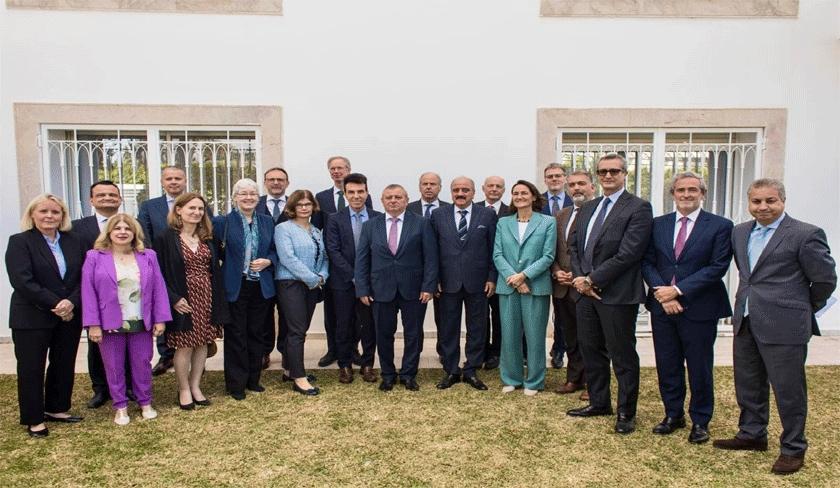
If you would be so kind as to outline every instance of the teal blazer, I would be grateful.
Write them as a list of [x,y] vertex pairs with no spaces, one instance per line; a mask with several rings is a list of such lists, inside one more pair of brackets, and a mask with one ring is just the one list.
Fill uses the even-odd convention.
[[520,245],[516,214],[499,218],[494,244],[493,260],[498,272],[496,294],[509,295],[516,291],[505,282],[508,277],[519,272],[524,272],[532,295],[552,295],[552,285],[549,268],[554,260],[557,234],[555,218],[534,212],[526,229],[523,241]]

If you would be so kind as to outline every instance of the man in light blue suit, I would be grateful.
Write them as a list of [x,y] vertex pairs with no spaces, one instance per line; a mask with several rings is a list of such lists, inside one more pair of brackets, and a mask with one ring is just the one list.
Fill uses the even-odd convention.
[[357,249],[354,274],[357,297],[366,305],[372,305],[376,332],[376,343],[379,353],[382,381],[379,387],[382,391],[392,391],[397,375],[394,363],[394,337],[396,330],[398,311],[402,318],[404,337],[404,354],[399,376],[406,389],[413,391],[419,390],[416,377],[423,340],[423,320],[428,302],[437,288],[438,257],[436,244],[427,219],[406,211],[409,196],[403,186],[392,184],[385,188],[381,198],[386,214],[372,218],[364,224]]

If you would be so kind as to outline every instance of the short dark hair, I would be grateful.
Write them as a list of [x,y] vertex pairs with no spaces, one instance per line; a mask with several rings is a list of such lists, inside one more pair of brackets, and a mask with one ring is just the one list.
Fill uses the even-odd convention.
[[269,173],[273,171],[280,171],[284,173],[288,181],[289,176],[287,171],[284,169],[280,167],[271,167],[264,171],[264,180],[268,173]]
[[[532,209],[537,212],[540,212],[545,205],[546,204],[546,200],[544,196],[537,188],[534,184],[528,181],[524,180],[519,180],[511,186],[511,192],[516,186],[521,185],[526,186],[529,190],[536,198],[532,204]],[[512,200],[510,206],[513,207]]]
[[296,207],[299,202],[305,198],[310,200],[312,203],[312,213],[318,212],[320,208],[317,200],[310,190],[301,189],[293,192],[288,198],[283,212],[291,219],[296,218]]
[[343,181],[343,188],[346,188],[347,183],[362,184],[365,186],[365,190],[368,190],[367,184],[367,180],[366,176],[360,173],[351,173],[346,176]]
[[112,186],[116,188],[119,194],[120,190],[119,186],[112,181],[110,180],[99,180],[91,185],[90,188],[90,196],[92,199],[93,195],[93,191],[96,186],[104,185],[105,186]]

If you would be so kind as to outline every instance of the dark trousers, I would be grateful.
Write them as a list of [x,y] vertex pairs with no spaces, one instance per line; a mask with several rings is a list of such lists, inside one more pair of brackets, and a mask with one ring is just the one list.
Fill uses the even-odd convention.
[[[44,412],[57,413],[67,412],[71,406],[71,399],[74,381],[74,367],[81,331],[78,321],[74,321],[74,325],[69,325],[63,322],[51,328],[41,329],[11,329],[17,363],[17,378],[20,415],[20,425],[37,425],[44,421]],[[49,367],[45,366],[49,356]]]
[[288,371],[288,375],[294,379],[306,377],[304,365],[304,344],[307,331],[310,325],[320,290],[311,290],[303,282],[295,280],[280,280],[276,282],[278,300],[288,328],[283,359],[283,367]]
[[[456,293],[444,293],[439,297],[442,318],[442,322],[439,331],[439,342],[443,358],[443,368],[447,374],[457,375],[462,373],[466,376],[475,376],[475,370],[481,368],[484,360],[484,350],[488,307],[486,295],[482,292],[476,293],[468,293],[462,288]],[[466,327],[467,331],[465,349],[466,360],[463,367],[463,371],[459,368],[462,306],[466,314]]]
[[337,354],[336,319],[336,310],[332,290],[325,288],[323,289],[324,296],[323,304],[324,312],[324,325],[328,349],[328,353]]
[[435,325],[436,332],[437,336],[436,343],[436,352],[441,358],[444,355],[442,346],[441,345],[441,328],[443,321],[441,312],[440,297],[434,297],[432,301],[433,309],[433,314]]
[[336,347],[338,364],[340,368],[352,366],[353,353],[356,349],[356,343],[360,340],[362,345],[361,366],[373,366],[376,346],[376,334],[371,307],[363,304],[355,295],[355,287],[344,290],[333,289],[332,293],[336,314]]
[[156,347],[159,354],[159,360],[173,360],[175,352],[175,348],[169,347],[166,341],[166,334],[162,334],[155,339],[156,343]]
[[714,345],[717,334],[717,320],[691,321],[679,314],[674,316],[654,311],[651,316],[653,339],[660,393],[663,401],[666,416],[676,418],[683,416],[686,393],[686,370],[687,368],[690,392],[689,415],[694,424],[706,427],[712,417],[714,406],[714,382],[713,377]]
[[556,298],[552,296],[553,314],[553,343],[549,353],[552,357],[556,354],[560,356],[561,360],[567,350],[567,346],[565,341],[563,332],[562,315],[557,311],[560,307],[560,299]]
[[[288,327],[285,322],[283,314],[281,313],[279,301],[275,298],[270,300],[264,323],[264,340],[263,355],[269,355],[276,348],[279,353],[284,354],[285,342]],[[277,313],[276,326],[275,325],[275,308]]]
[[423,345],[423,320],[426,310],[426,304],[421,303],[417,298],[409,300],[403,298],[398,295],[391,302],[382,302],[374,301],[372,306],[376,332],[376,344],[379,356],[382,379],[393,380],[397,374],[394,362],[394,338],[397,327],[397,317],[398,311],[402,318],[404,341],[404,352],[399,376],[404,379],[412,378],[416,376]]
[[568,293],[562,298],[553,298],[555,309],[555,324],[559,320],[561,324],[561,334],[564,340],[565,350],[568,359],[566,373],[566,382],[581,384],[586,382],[584,363],[578,340],[578,328],[575,299]]
[[[88,341],[87,361],[88,365],[89,375],[94,393],[98,393],[110,398],[108,383],[99,345],[91,341]],[[125,364],[125,384],[130,386],[132,384],[130,363],[128,357],[126,357]]]
[[489,311],[489,319],[486,327],[485,358],[495,357],[499,358],[501,350],[501,324],[500,317],[499,296],[495,294],[488,299]]
[[265,316],[268,312],[272,301],[263,297],[260,282],[243,279],[237,301],[229,303],[231,322],[224,325],[224,371],[226,390],[232,393],[239,393],[244,392],[245,388],[259,385],[262,368],[262,361],[264,354],[264,332]]
[[618,396],[617,409],[619,413],[635,416],[639,390],[639,358],[635,348],[636,344],[635,330],[639,304],[625,305],[610,305],[584,295],[577,303],[578,338],[584,362],[591,405],[600,408],[607,408],[611,406],[610,389],[610,363],[611,361],[618,383]]
[[765,439],[767,435],[767,426],[769,422],[769,386],[773,388],[782,427],[780,452],[785,455],[800,457],[804,455],[808,445],[804,434],[807,415],[807,390],[805,368],[805,361],[807,353],[807,344],[790,345],[784,344],[767,344],[760,342],[753,336],[748,318],[744,318],[738,334],[733,338],[733,356],[736,399],[740,408],[739,429],[738,438],[747,439]]

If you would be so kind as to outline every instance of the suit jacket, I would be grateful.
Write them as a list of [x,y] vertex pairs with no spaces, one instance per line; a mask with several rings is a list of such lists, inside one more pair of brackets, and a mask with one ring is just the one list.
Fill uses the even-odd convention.
[[69,325],[80,325],[81,303],[80,285],[83,256],[81,244],[72,232],[60,233],[59,245],[66,263],[65,277],[62,279],[54,256],[40,231],[33,229],[9,236],[5,258],[8,276],[13,289],[10,301],[9,326],[12,329],[46,329],[65,324],[60,318],[50,311],[62,300],[68,298],[74,305],[74,317]]
[[[316,197],[319,207],[319,211],[313,214],[311,220],[311,224],[322,230],[326,228],[328,218],[337,212],[334,197],[334,191],[333,186],[329,188],[317,193]],[[370,195],[368,195],[365,204],[368,209],[373,209],[372,202]]]
[[[267,195],[262,195],[259,199],[258,203],[256,207],[255,212],[259,214],[267,215],[271,218],[273,208],[269,210],[267,203]],[[283,210],[275,221],[272,219],[275,225],[284,222],[288,220],[288,217]]]
[[386,234],[386,214],[382,214],[364,223],[356,254],[354,273],[357,297],[372,296],[376,301],[385,302],[393,301],[398,293],[404,300],[418,300],[421,292],[436,293],[438,264],[437,246],[428,220],[406,210],[396,255],[392,255],[388,245]]
[[494,244],[493,260],[498,273],[496,294],[506,295],[517,292],[506,283],[507,277],[523,271],[527,277],[526,281],[532,295],[552,295],[552,286],[549,268],[554,260],[557,236],[555,218],[534,212],[527,226],[522,244],[519,239],[518,223],[515,214],[499,219]]
[[96,215],[93,215],[72,221],[72,228],[71,232],[75,235],[82,245],[82,250],[85,252],[93,248],[94,244],[100,233],[99,224],[98,224]]
[[[500,218],[512,214],[509,206],[503,202],[500,202],[499,213],[497,214],[497,218]],[[481,201],[479,202],[474,202],[478,205],[487,207],[486,201]]]
[[676,277],[676,285],[682,293],[678,300],[684,309],[683,316],[693,321],[715,320],[733,315],[723,278],[729,267],[732,255],[731,238],[733,223],[727,219],[701,210],[679,258],[674,257],[674,236],[676,225],[676,212],[654,218],[652,236],[642,266],[642,272],[649,289],[645,306],[651,313],[665,315],[662,305],[654,298],[654,287],[671,285],[672,278]]
[[[156,237],[155,248],[163,277],[166,284],[170,304],[174,305],[183,297],[189,301],[185,267],[179,234],[175,229],[167,228],[164,233]],[[212,301],[211,320],[212,324],[223,324],[231,322],[216,247],[212,242],[207,242],[211,253],[211,295]],[[167,322],[167,332],[192,330],[192,322],[190,314],[182,314],[171,308],[172,321]]]
[[469,225],[465,240],[461,241],[458,236],[456,219],[452,205],[439,208],[432,213],[430,224],[438,246],[439,266],[438,270],[439,282],[444,293],[456,293],[463,287],[467,293],[482,293],[487,282],[496,282],[497,274],[493,260],[493,249],[496,231],[497,219],[495,212],[484,206],[472,205]]
[[[569,249],[569,243],[575,239],[576,226],[573,224],[569,231],[568,240],[565,235],[565,230],[569,222],[574,206],[564,207],[556,216],[556,223],[557,239],[556,244],[555,259],[550,268],[552,274],[556,271],[562,271],[567,272],[571,271],[571,257]],[[553,296],[557,298],[563,298],[568,295],[576,300],[580,296],[573,286],[563,285],[552,279],[553,292]]]
[[[410,202],[407,207],[407,211],[411,212],[422,217],[424,216],[424,212],[423,203],[421,200],[415,200],[417,201]],[[438,199],[439,203],[439,208],[451,205],[451,203]]]
[[[213,218],[213,232],[218,254],[222,262],[222,272],[226,298],[230,302],[237,302],[242,282],[245,253],[245,238],[241,216],[237,211],[232,211],[225,216],[218,216]],[[277,262],[274,240],[274,222],[269,215],[260,214],[255,211],[252,222],[258,226],[259,239],[257,253],[250,259],[266,258],[273,263],[259,273],[261,291],[264,298],[273,298],[275,294],[274,273]]]
[[[593,283],[598,288],[603,303],[612,305],[644,303],[646,295],[641,273],[641,261],[646,251],[650,239],[652,224],[652,211],[650,203],[630,193],[625,189],[609,212],[594,243],[593,268],[589,276]],[[584,275],[581,266],[585,247],[586,231],[596,209],[603,197],[599,197],[582,205],[576,220],[576,239],[570,243],[573,275],[578,276]]]
[[[138,220],[144,233],[144,243],[146,247],[152,247],[156,241],[158,236],[164,234],[169,227],[167,220],[169,212],[169,208],[166,195],[150,199],[141,204],[138,213]],[[207,207],[206,210],[208,216],[212,218],[213,212],[211,208]]]
[[797,220],[786,215],[766,245],[753,270],[749,270],[748,241],[755,224],[754,220],[736,226],[732,234],[735,263],[739,271],[739,281],[733,318],[734,334],[738,334],[744,318],[745,305],[748,299],[751,332],[761,343],[797,345],[806,344],[812,335],[819,335],[819,330],[814,313],[824,306],[836,286],[835,262],[830,255],[830,251],[824,231],[818,227]]
[[[329,219],[325,234],[325,246],[327,250],[329,259],[329,277],[327,284],[330,289],[347,290],[353,287],[356,248],[353,234],[349,207],[338,212]],[[375,210],[367,209],[368,221],[383,214]]]
[[[81,290],[82,304],[82,324],[86,327],[97,325],[106,330],[115,330],[122,327],[123,318],[118,296],[118,285],[116,268],[111,250],[88,250],[83,266]],[[142,319],[146,330],[151,330],[154,324],[167,322],[172,320],[166,285],[161,274],[155,251],[147,250],[134,252],[140,276],[141,304]]]
[[[544,215],[551,215],[551,203],[550,196],[548,192],[544,192],[543,195],[547,202],[543,207],[541,211]],[[573,201],[571,197],[564,191],[562,194],[563,199],[562,204],[560,209],[565,208],[573,205]]]

